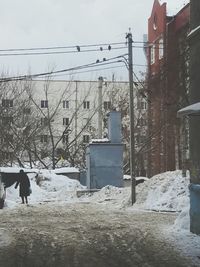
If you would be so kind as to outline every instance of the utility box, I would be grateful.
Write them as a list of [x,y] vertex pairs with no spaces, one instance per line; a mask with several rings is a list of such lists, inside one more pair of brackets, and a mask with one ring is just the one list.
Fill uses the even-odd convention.
[[92,141],[88,146],[86,152],[86,157],[87,179],[87,189],[100,189],[107,185],[112,185],[118,187],[123,187],[123,145],[121,142],[121,113],[116,111],[109,112],[108,125],[108,139],[97,139]]

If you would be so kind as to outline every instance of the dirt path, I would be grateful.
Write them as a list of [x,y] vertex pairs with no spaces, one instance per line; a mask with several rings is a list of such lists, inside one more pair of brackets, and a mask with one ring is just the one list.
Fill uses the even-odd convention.
[[12,210],[6,209],[0,211],[0,267],[60,267],[64,266],[68,267],[107,267],[156,266],[194,266],[186,259],[182,258],[171,244],[167,244],[159,229],[165,225],[171,225],[176,216],[172,214],[162,214],[142,212],[129,212],[107,209],[102,205],[94,205],[86,203],[55,205],[47,204],[28,207],[24,206]]

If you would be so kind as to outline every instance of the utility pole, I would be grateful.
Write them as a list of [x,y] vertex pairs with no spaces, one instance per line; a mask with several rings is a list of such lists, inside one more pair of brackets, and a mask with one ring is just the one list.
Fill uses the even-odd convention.
[[102,113],[102,93],[103,81],[103,77],[100,76],[99,78],[98,89],[98,138],[101,139],[102,137],[102,116],[103,118]]
[[78,97],[77,99],[78,93],[78,81],[75,81],[75,151],[77,148],[77,121],[78,119],[77,117],[78,113],[77,115],[78,105]]
[[131,32],[129,32],[126,37],[128,41],[128,57],[129,77],[129,89],[130,87],[129,97],[130,105],[129,103],[130,117],[130,165],[131,185],[131,199],[132,205],[135,203],[136,199],[136,193],[135,186],[136,188],[135,175],[135,148],[134,129],[134,103],[133,84],[133,69],[132,50],[132,45],[133,41],[132,40],[132,36]]

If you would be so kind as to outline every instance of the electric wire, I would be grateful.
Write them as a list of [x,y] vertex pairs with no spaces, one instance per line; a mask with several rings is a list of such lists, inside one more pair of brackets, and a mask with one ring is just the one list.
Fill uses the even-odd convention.
[[[80,45],[65,46],[61,46],[45,47],[28,48],[16,48],[4,49],[0,49],[0,52],[13,51],[30,51],[34,50],[32,51],[39,50],[51,50],[64,49],[68,49],[80,47],[80,48],[85,47],[83,48],[88,47],[99,47],[106,46],[121,45],[126,43],[124,42],[112,42],[114,43],[110,42],[112,43],[102,43],[96,44]],[[112,50],[112,47],[111,48]]]
[[[102,61],[94,62],[87,64],[74,67],[71,68],[54,71],[47,72],[34,74],[27,75],[23,75],[10,77],[0,78],[0,82],[6,82],[10,81],[19,80],[31,79],[36,77],[52,75],[53,74],[57,74],[65,72],[73,71],[87,68],[95,66],[102,66],[110,64],[122,62],[121,60],[115,60],[125,56],[128,54],[124,54],[122,55],[121,55],[103,60]],[[113,61],[114,60],[116,61]]]
[[[89,49],[77,51],[78,50],[62,51],[45,52],[38,52],[22,53],[0,53],[0,57],[11,56],[29,56],[42,55],[46,55],[63,54],[68,54],[77,53],[92,52],[105,51],[109,51],[109,49],[107,48],[102,49],[104,50],[94,49]],[[125,46],[120,46],[122,47],[117,47],[111,49],[113,50],[118,50],[127,49],[127,47]]]
[[[22,48],[16,48],[0,49],[0,52],[6,52],[23,51],[29,51],[46,50],[51,50],[68,49],[73,49],[71,48],[77,49],[77,47],[82,48],[92,47],[96,47],[111,46],[110,49],[113,49],[112,46],[121,45],[125,45],[128,43],[124,42],[108,42],[108,43],[90,44],[77,45],[63,46],[56,46],[44,47],[40,47]],[[133,41],[133,44],[145,44],[148,46],[154,44],[147,41]],[[164,42],[159,43],[162,44],[164,44]]]
[[121,65],[117,66],[111,67],[96,69],[93,69],[82,71],[75,72],[71,73],[60,74],[54,75],[54,74],[50,77],[60,77],[66,75],[73,75],[82,74],[90,72],[94,72],[106,70],[110,69],[123,68],[124,68],[124,65],[119,66]]
[[[0,49],[0,55],[1,57],[12,56],[31,56],[44,55],[65,54],[77,53],[90,52],[106,51],[123,49],[127,48],[126,42],[118,42],[114,43],[104,43],[94,44],[82,45],[62,46],[45,47],[27,48],[16,48],[4,49]],[[138,41],[133,41],[133,43],[132,47],[138,49],[136,48],[141,48],[143,49],[152,47],[153,43]],[[75,50],[63,51],[50,51],[49,53],[49,50],[61,50],[63,49],[73,49]],[[39,51],[41,52],[31,52],[15,53],[21,51]],[[164,47],[154,47],[154,49],[164,50]],[[84,49],[87,48],[92,48],[90,47],[95,47],[95,49]],[[134,44],[144,44],[144,46],[136,45]],[[47,51],[42,52],[41,53],[42,49]],[[15,52],[13,53],[7,53],[8,52]],[[96,47],[100,47],[97,50]],[[165,44],[163,43],[158,43],[161,44]],[[6,53],[2,53],[2,52],[6,52]]]

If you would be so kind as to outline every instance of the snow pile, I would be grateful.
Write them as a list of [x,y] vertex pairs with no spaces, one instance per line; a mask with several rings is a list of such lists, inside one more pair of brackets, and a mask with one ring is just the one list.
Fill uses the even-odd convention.
[[84,187],[76,180],[71,179],[68,177],[63,175],[59,175],[55,174],[55,170],[50,171],[48,170],[40,170],[39,175],[42,177],[40,183],[41,188],[45,189],[47,191],[58,191],[62,189],[63,187],[67,190],[69,191],[73,191],[79,189],[83,189]]
[[107,204],[111,205],[118,208],[128,208],[132,210],[139,209],[151,210],[165,212],[167,211],[172,212],[178,212],[182,211],[178,217],[175,223],[174,227],[177,229],[182,229],[189,230],[189,192],[188,188],[189,182],[189,172],[186,177],[182,177],[182,171],[173,171],[171,172],[167,172],[153,176],[153,177],[136,186],[136,203],[131,207],[131,187],[122,188],[118,188],[113,186],[108,185],[103,188],[98,192],[94,193],[89,199],[89,201],[98,203]]
[[[40,161],[36,161],[35,163],[35,167],[40,169],[44,168],[44,165],[48,167],[50,169],[52,169],[53,168],[52,163],[52,159],[49,157],[45,157],[47,158],[43,158],[42,161],[44,163],[43,165]],[[67,167],[71,166],[70,165],[70,163],[66,160],[61,158],[56,164],[56,168]]]
[[90,197],[90,201],[92,202],[101,203],[110,203],[115,204],[118,206],[123,206],[123,202],[128,200],[130,193],[130,188],[120,188],[109,185],[108,185],[104,187],[99,191],[95,193]]
[[[43,202],[62,201],[72,201],[74,198],[77,202],[76,191],[78,190],[86,188],[77,181],[62,175],[57,175],[48,170],[41,170],[38,174],[42,176],[42,178],[39,183],[36,177],[36,174],[28,174],[30,181],[32,190],[32,194],[28,198],[30,204],[34,204]],[[19,204],[21,200],[19,196],[19,188],[15,189],[14,185],[6,189],[6,200],[5,207],[14,207]]]
[[[45,191],[39,187],[36,183],[35,176],[35,174],[28,174],[28,176],[30,180],[31,185],[32,193],[28,199],[29,199],[29,203],[33,204],[34,203],[38,203],[44,200],[45,198]],[[19,187],[16,189],[14,188],[15,184],[10,187],[6,189],[6,194],[5,207],[9,207],[10,208],[14,207],[20,203],[21,203],[21,199],[19,196]]]
[[174,228],[177,230],[183,229],[186,230],[190,230],[190,224],[189,209],[189,204],[188,206],[184,208],[175,221]]
[[[188,188],[189,182],[189,176],[183,178],[181,171],[173,171],[160,174],[153,177],[136,186],[136,202],[133,206],[133,208],[136,208],[159,211],[173,211],[177,212],[182,210],[189,205],[189,192]],[[124,188],[120,188],[108,185],[103,188],[98,192],[94,193],[92,197],[90,197],[90,201],[95,202],[108,202],[112,204],[116,204],[122,207],[126,207],[130,206],[131,202],[130,200],[131,196],[131,187]]]
[[145,209],[160,211],[180,211],[184,208],[189,205],[189,192],[188,188],[189,182],[189,176],[183,178],[181,171],[175,171],[171,172],[167,172],[160,174],[156,175],[149,180],[143,183],[144,184],[139,184],[136,188],[136,206],[139,206]]
[[[79,198],[77,196],[77,191],[85,189],[85,186],[83,186],[76,180],[71,179],[65,176],[55,174],[55,171],[45,170],[41,170],[36,173],[29,173],[28,175],[31,183],[32,193],[28,199],[30,204],[36,204],[44,202],[74,202],[83,201],[103,204],[107,207],[116,208],[128,208],[132,210],[138,209],[142,209],[160,211],[172,211],[177,212],[182,211],[176,221],[174,227],[177,229],[189,230],[189,192],[188,188],[189,182],[189,176],[183,178],[181,171],[166,172],[153,177],[136,186],[136,203],[131,207],[131,187],[120,188],[108,185],[93,194],[85,195]],[[21,202],[19,195],[19,188],[15,190],[14,185],[6,189],[6,207],[14,207]]]
[[[146,181],[136,186],[136,203],[131,207],[131,187],[120,188],[108,185],[92,195],[88,195],[77,198],[76,191],[86,189],[76,180],[74,180],[62,175],[57,175],[54,171],[46,170],[39,170],[38,175],[29,173],[28,175],[30,179],[32,189],[32,193],[28,200],[30,204],[45,202],[54,202],[65,201],[69,202],[74,201],[83,201],[103,204],[111,207],[118,208],[142,209],[160,211],[176,211],[174,212],[182,211],[182,212],[176,221],[175,227],[189,229],[189,216],[188,212],[189,206],[189,192],[188,188],[189,182],[189,176],[183,178],[181,171],[168,172],[157,175]],[[12,207],[21,202],[19,195],[19,189],[15,190],[14,186],[7,188],[6,204],[8,207]]]

